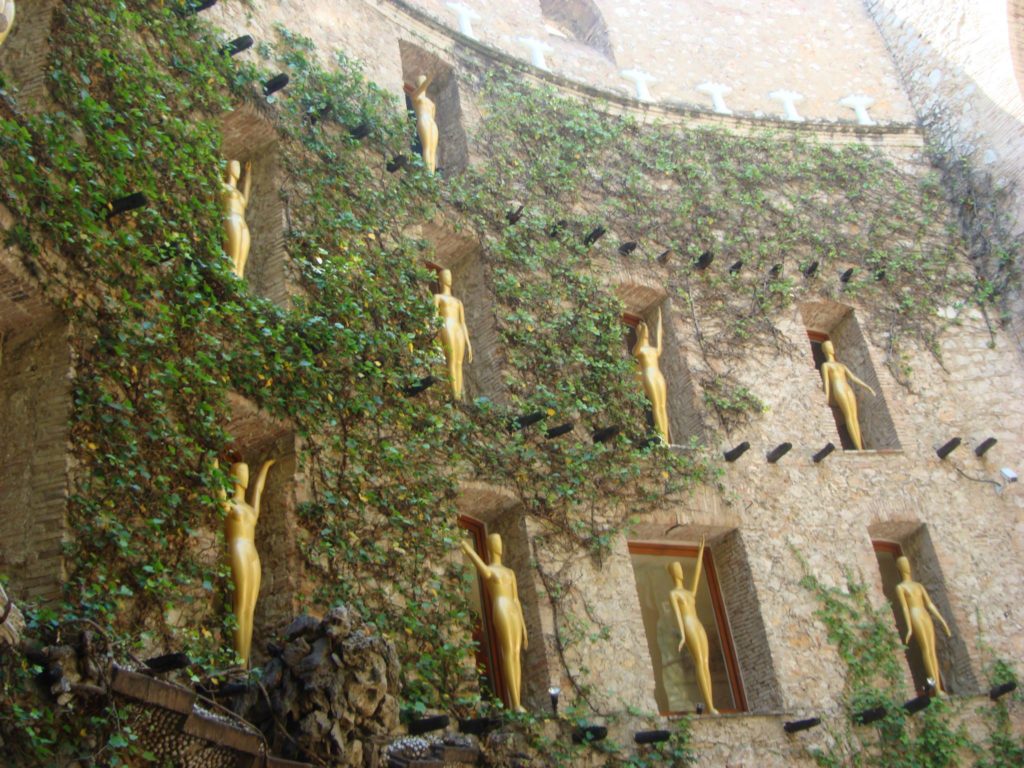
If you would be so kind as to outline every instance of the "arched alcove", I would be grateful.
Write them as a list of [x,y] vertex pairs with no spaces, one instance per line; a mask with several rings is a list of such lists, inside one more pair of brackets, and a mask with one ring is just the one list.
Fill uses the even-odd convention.
[[568,33],[571,39],[595,51],[615,65],[616,60],[607,25],[602,13],[593,0],[540,0],[542,15],[547,20]]
[[60,3],[56,0],[37,0],[31,3],[17,2],[14,25],[0,49],[0,70],[7,81],[6,89],[13,92],[18,103],[19,110],[27,113],[40,112],[49,108],[51,104],[48,89],[48,61],[51,53],[50,36],[54,13]]
[[222,120],[222,153],[225,161],[238,160],[244,167],[247,162],[251,163],[252,179],[250,197],[245,216],[251,238],[251,246],[244,277],[253,292],[268,299],[281,306],[287,306],[289,296],[285,244],[285,214],[280,194],[281,184],[281,172],[276,133],[271,122],[260,114],[255,106],[246,104],[225,115]]
[[547,692],[550,681],[555,678],[549,667],[539,596],[542,590],[531,564],[530,541],[521,502],[511,492],[491,485],[470,482],[460,484],[456,506],[465,529],[477,532],[477,539],[496,532],[502,537],[503,550],[502,563],[515,572],[529,640],[529,645],[522,658],[522,686],[521,697],[524,706],[533,711],[546,710],[550,705]]
[[704,440],[703,425],[697,405],[696,390],[686,362],[682,333],[671,301],[662,286],[637,280],[619,282],[615,287],[615,292],[625,307],[623,327],[623,346],[626,354],[632,357],[632,350],[636,340],[636,322],[642,320],[648,325],[653,343],[657,325],[658,312],[661,311],[663,332],[662,353],[659,364],[667,386],[668,412],[672,444],[685,445],[694,437]]
[[[438,130],[437,169],[449,176],[456,175],[466,168],[468,161],[468,147],[464,127],[457,79],[451,65],[432,53],[403,39],[399,43],[403,81],[411,86],[421,74],[433,78],[426,95],[435,103]],[[411,103],[406,96],[406,107],[411,110]],[[419,152],[418,137],[415,142],[415,149]],[[415,135],[414,120],[410,131]]]
[[[947,692],[958,694],[973,694],[978,692],[979,684],[973,670],[962,633],[958,630],[956,618],[927,526],[914,521],[886,521],[869,526],[869,531],[878,564],[882,589],[887,601],[892,609],[894,625],[902,641],[907,630],[895,592],[900,576],[895,567],[895,559],[901,555],[908,557],[911,567],[911,578],[924,586],[933,602],[949,626],[953,636],[947,637],[936,621],[936,647],[942,679]],[[926,675],[918,646],[913,640],[906,648],[907,662],[915,689],[920,690],[926,686]]]
[[[856,398],[863,445],[866,450],[898,450],[901,446],[881,385],[871,358],[867,343],[852,307],[829,301],[818,301],[801,304],[800,310],[805,327],[808,333],[810,349],[809,361],[818,371],[825,358],[820,345],[827,340],[832,341],[837,361],[846,365],[851,372],[875,390],[875,396],[863,388],[851,382]],[[822,393],[821,405],[832,409],[842,447],[848,450],[855,448],[845,427],[844,419],[837,406],[826,404]]]
[[[428,222],[409,230],[406,234],[425,240],[430,247],[428,258],[429,263],[452,272],[453,283],[452,292],[463,304],[474,356],[473,362],[464,364],[464,375],[467,399],[486,397],[496,402],[505,402],[506,395],[501,376],[503,362],[494,310],[495,302],[488,286],[484,266],[481,260],[481,245],[475,236],[458,232],[446,226]],[[440,290],[435,284],[431,290]]]

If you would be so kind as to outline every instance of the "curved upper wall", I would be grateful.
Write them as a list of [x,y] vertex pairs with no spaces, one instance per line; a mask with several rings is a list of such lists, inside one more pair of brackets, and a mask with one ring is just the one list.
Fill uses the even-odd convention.
[[881,36],[860,0],[566,0],[397,0],[395,5],[406,5],[424,12],[455,31],[460,31],[460,17],[469,17],[472,38],[529,62],[534,55],[530,46],[541,49],[545,65],[554,73],[606,90],[635,97],[638,89],[627,73],[638,71],[651,77],[647,87],[651,101],[712,109],[712,96],[699,85],[715,82],[730,89],[724,98],[726,107],[739,115],[782,117],[783,102],[769,95],[782,90],[801,94],[796,113],[809,119],[855,122],[854,110],[839,103],[849,95],[863,95],[875,100],[868,113],[876,122],[914,122],[915,115]]

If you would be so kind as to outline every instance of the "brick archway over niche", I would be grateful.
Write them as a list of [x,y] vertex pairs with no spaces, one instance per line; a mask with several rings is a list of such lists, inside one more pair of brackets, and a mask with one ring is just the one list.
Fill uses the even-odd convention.
[[1010,49],[1014,67],[1014,72],[1019,90],[1024,97],[1024,0],[1007,0],[1008,25]]

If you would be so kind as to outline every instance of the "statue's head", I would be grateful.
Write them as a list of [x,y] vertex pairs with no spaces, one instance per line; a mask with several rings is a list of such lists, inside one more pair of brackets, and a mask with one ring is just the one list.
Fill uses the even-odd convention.
[[439,274],[439,280],[442,288],[446,289],[450,289],[452,285],[452,275],[450,269],[442,269]]
[[636,329],[638,341],[646,343],[649,339],[649,329],[647,323],[644,321],[638,321]]
[[241,173],[241,163],[237,160],[232,160],[227,163],[226,176],[230,183],[234,183],[239,180]]
[[243,462],[238,462],[231,465],[231,474],[235,484],[243,488],[247,488],[249,483],[249,465]]
[[683,577],[682,564],[678,561],[674,561],[667,566],[668,572],[672,578],[677,580],[682,581]]
[[908,559],[904,556],[897,557],[896,564],[901,575],[905,578],[909,578],[911,571],[911,567]]
[[830,340],[826,340],[822,342],[821,347],[822,352],[829,360],[834,359],[835,355],[834,346]]
[[421,74],[421,75],[417,77],[416,82],[417,87],[421,86],[425,81],[426,83],[426,75]]
[[501,557],[503,550],[502,540],[500,534],[496,533],[490,533],[487,538],[489,551],[492,556]]

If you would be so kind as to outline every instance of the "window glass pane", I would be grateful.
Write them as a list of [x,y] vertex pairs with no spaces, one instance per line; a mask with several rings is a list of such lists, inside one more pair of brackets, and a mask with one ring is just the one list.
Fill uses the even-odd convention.
[[[682,562],[685,588],[691,586],[697,556],[632,554],[632,560],[655,681],[655,698],[661,713],[692,711],[702,700],[697,682],[693,660],[688,648],[678,649],[682,637],[668,595],[675,586],[666,566],[675,561]],[[702,575],[697,594],[697,613],[708,637],[710,671],[714,706],[720,710],[736,710],[735,704],[706,573]]]

